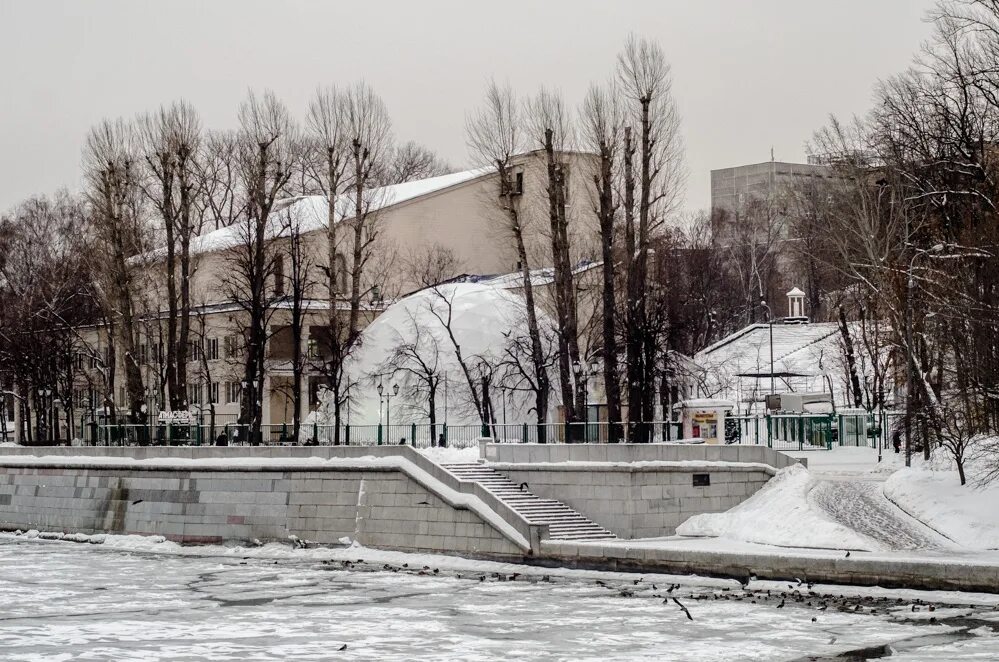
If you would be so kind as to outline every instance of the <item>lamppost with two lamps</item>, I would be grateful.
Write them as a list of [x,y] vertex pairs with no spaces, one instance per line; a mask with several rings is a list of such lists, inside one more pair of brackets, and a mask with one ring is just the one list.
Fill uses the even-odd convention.
[[582,385],[583,404],[582,412],[578,412],[582,417],[584,433],[583,440],[588,441],[589,418],[588,414],[589,400],[588,386],[590,378],[599,374],[601,366],[595,357],[590,357],[584,364],[577,360],[573,362],[572,369],[578,384]]
[[398,395],[400,388],[398,383],[392,385],[391,392],[386,392],[383,384],[379,382],[377,389],[379,395],[380,403],[384,400],[385,404],[386,434],[391,434],[390,419],[390,402],[392,397]]

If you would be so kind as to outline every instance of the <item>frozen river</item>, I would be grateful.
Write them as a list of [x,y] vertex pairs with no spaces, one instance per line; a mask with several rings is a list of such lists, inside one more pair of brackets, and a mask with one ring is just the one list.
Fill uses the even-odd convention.
[[[673,601],[663,604],[667,578],[616,575],[530,569],[513,578],[509,566],[452,562],[440,557],[441,570],[412,563],[399,567],[406,558],[399,555],[386,571],[384,553],[350,549],[351,559],[376,556],[352,567],[322,558],[322,552],[271,558],[162,554],[114,550],[106,546],[32,540],[0,536],[0,659],[7,660],[450,660],[790,660],[825,659],[848,651],[894,643],[901,649],[892,659],[962,660],[999,658],[999,638],[990,623],[999,623],[994,606],[934,609],[935,625],[925,604],[913,613],[909,593],[904,600],[808,597],[805,586],[801,603],[786,585],[762,584],[752,593],[744,593],[737,583],[707,579],[699,586],[685,584],[672,592],[690,611],[693,621]],[[328,558],[348,558],[342,549]],[[970,614],[974,620],[947,620]]]

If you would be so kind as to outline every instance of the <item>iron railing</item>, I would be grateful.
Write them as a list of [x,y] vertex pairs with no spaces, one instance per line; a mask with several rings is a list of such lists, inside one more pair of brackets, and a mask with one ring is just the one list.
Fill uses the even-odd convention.
[[[461,448],[475,446],[482,437],[501,443],[611,443],[640,438],[652,442],[668,442],[681,440],[681,424],[676,421],[655,421],[633,425],[602,422],[472,425],[409,423],[334,426],[311,423],[301,425],[297,437],[291,423],[261,425],[255,434],[250,426],[231,421],[211,423],[201,419],[188,424],[92,424],[85,426],[84,443],[90,445],[341,445],[365,446],[402,444],[422,448],[439,446]],[[887,448],[895,431],[899,428],[902,414],[894,412],[816,414],[728,415],[725,419],[724,444],[764,445],[779,450],[823,450],[838,446],[862,446]]]

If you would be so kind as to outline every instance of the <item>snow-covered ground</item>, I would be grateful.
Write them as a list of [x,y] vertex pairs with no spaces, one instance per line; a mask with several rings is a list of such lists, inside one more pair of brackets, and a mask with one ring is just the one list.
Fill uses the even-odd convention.
[[[801,453],[808,461],[808,470],[800,466],[786,468],[758,493],[729,512],[695,516],[677,528],[680,535],[716,537],[720,539],[779,546],[863,550],[877,552],[920,550],[938,555],[999,549],[999,484],[960,486],[957,473],[940,451],[928,462],[914,456],[912,468],[904,468],[904,456],[890,451],[883,453],[879,462],[876,448],[841,447],[828,452]],[[982,474],[974,459],[967,466],[972,477]]]
[[888,645],[918,657],[953,660],[992,659],[999,649],[993,600],[953,593],[946,604],[927,605],[940,596],[861,589],[863,599],[815,585],[813,597],[805,588],[764,582],[747,592],[730,580],[543,569],[451,558],[383,552],[354,547],[335,550],[293,550],[273,544],[253,549],[183,548],[149,539],[107,536],[102,546],[47,541],[0,535],[0,649],[7,660],[262,660],[266,659],[459,660],[555,659],[594,660],[796,660]]

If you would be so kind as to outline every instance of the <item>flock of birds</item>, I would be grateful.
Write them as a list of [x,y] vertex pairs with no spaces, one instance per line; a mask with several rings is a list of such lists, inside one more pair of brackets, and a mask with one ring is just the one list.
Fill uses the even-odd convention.
[[[726,587],[691,587],[686,591],[680,583],[671,583],[662,587],[641,577],[626,583],[595,579],[594,585],[625,598],[647,598],[662,599],[662,605],[673,604],[691,621],[695,620],[693,611],[678,598],[693,602],[714,601],[729,601],[773,606],[777,609],[794,606],[821,612],[829,610],[875,616],[901,610],[908,604],[910,612],[935,611],[937,606],[919,599],[913,601],[883,596],[860,598],[817,592],[814,583],[796,578],[784,588],[751,589],[750,584],[757,577],[750,575],[739,582],[740,588]],[[455,573],[455,578],[481,582],[505,582],[554,583],[550,575],[491,572]],[[398,565],[384,563],[380,569],[387,572],[402,572],[420,576],[441,576],[440,569],[425,565],[421,567],[405,563]],[[353,570],[378,570],[375,566],[365,565],[364,559],[322,561],[323,565],[332,569]],[[937,623],[936,617],[929,617],[928,623]],[[813,616],[810,621],[818,622],[818,616]]]

